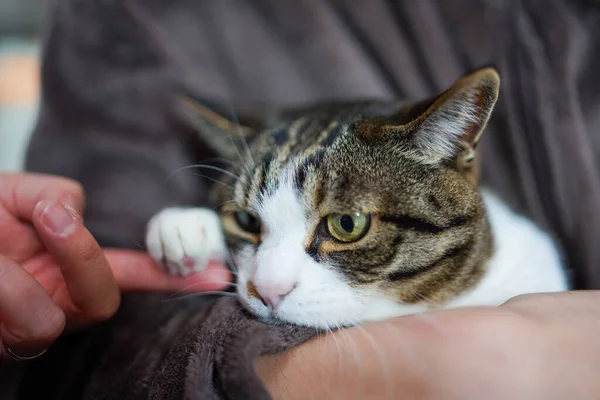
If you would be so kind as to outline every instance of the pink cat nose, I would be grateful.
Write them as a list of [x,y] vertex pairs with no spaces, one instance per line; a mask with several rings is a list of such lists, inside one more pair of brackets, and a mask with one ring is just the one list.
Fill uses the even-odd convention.
[[280,305],[283,300],[295,287],[296,283],[291,282],[289,283],[281,283],[265,285],[256,285],[256,290],[264,304],[274,310]]

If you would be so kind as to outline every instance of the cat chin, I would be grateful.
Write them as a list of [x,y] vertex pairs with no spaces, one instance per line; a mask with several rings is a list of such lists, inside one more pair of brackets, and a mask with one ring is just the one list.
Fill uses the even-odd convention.
[[365,323],[386,320],[427,311],[427,307],[419,305],[407,305],[385,298],[371,294],[366,295],[357,293],[353,298],[340,298],[333,301],[329,298],[321,300],[313,297],[310,301],[305,303],[297,301],[293,298],[285,299],[280,306],[273,310],[263,304],[260,300],[250,297],[244,293],[238,293],[241,302],[252,314],[265,323],[281,325],[282,324],[291,324],[325,330],[330,330],[359,325]]

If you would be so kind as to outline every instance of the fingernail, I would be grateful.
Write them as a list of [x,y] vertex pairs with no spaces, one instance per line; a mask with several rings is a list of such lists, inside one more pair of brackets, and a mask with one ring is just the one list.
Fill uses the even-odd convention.
[[62,236],[68,235],[70,233],[76,228],[75,219],[73,216],[62,203],[58,201],[54,201],[47,205],[42,215],[42,222],[51,230],[55,233]]

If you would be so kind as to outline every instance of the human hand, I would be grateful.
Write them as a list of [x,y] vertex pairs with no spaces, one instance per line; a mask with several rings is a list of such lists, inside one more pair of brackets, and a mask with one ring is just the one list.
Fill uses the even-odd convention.
[[310,341],[285,353],[261,358],[256,364],[257,372],[276,399],[326,398],[331,399],[487,399],[600,399],[600,341],[596,338],[600,327],[600,290],[518,296],[499,307],[481,307],[449,310],[405,317],[348,329]]
[[106,320],[114,314],[120,305],[120,291],[146,290],[151,291],[193,291],[218,290],[227,286],[232,277],[225,266],[214,264],[202,273],[186,278],[173,277],[161,272],[145,252],[125,250],[102,250],[81,221],[84,205],[84,195],[81,186],[73,181],[59,177],[31,174],[0,174],[0,359],[30,357],[44,352],[65,329],[75,329]]

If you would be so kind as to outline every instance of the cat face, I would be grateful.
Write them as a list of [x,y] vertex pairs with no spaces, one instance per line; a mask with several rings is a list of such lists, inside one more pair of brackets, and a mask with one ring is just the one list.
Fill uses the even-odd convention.
[[237,288],[241,301],[256,315],[270,322],[286,322],[324,328],[345,326],[407,314],[441,306],[478,282],[491,251],[491,239],[483,204],[475,183],[474,150],[496,100],[499,81],[495,70],[485,69],[465,77],[439,97],[416,104],[353,103],[324,106],[284,119],[273,127],[254,134],[236,169],[232,167],[231,189],[217,187],[217,200],[224,204],[221,210],[222,223],[238,275]]

